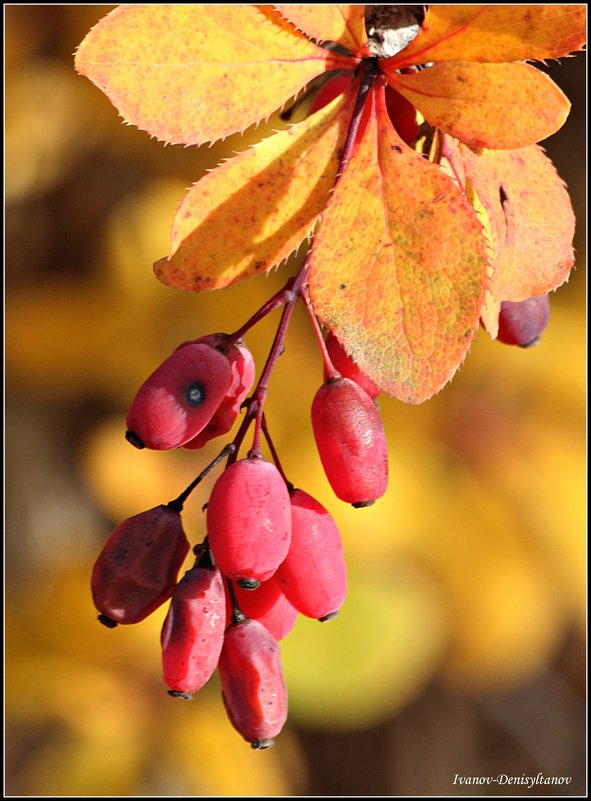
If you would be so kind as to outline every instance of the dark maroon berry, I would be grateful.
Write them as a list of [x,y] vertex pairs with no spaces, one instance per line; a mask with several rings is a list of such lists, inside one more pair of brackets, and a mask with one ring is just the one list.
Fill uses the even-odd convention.
[[95,605],[101,614],[98,619],[105,625],[130,624],[141,621],[171,596],[179,570],[189,550],[189,545],[182,526],[180,514],[166,506],[161,505],[127,519],[115,529],[105,544],[94,566],[91,581],[91,587]]
[[499,317],[499,325],[497,339],[505,344],[516,345],[526,348],[537,344],[548,323],[550,309],[549,298],[546,293],[520,302],[502,301]]

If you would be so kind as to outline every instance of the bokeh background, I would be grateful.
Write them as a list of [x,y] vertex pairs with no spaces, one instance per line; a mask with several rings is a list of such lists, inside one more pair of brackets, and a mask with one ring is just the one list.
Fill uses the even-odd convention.
[[[139,625],[108,630],[98,624],[89,589],[91,567],[110,531],[124,518],[176,496],[219,450],[218,442],[198,452],[136,452],[123,438],[127,405],[144,378],[181,342],[217,330],[234,330],[283,283],[296,264],[222,292],[191,296],[163,286],[153,277],[151,263],[168,252],[168,232],[176,205],[192,182],[241,144],[234,139],[208,148],[165,147],[121,121],[103,93],[74,72],[72,54],[87,30],[113,6],[7,5],[5,10],[6,438],[6,793],[19,796],[494,795],[585,794],[586,580],[585,522],[586,326],[585,282],[586,66],[584,54],[546,68],[574,103],[569,121],[545,146],[569,187],[578,218],[577,267],[568,283],[552,296],[551,321],[540,345],[530,350],[508,348],[479,332],[465,365],[444,392],[418,408],[380,398],[390,446],[391,484],[386,497],[370,509],[354,510],[334,499],[320,466],[309,423],[309,407],[321,377],[321,362],[306,316],[298,311],[270,389],[267,415],[284,466],[292,480],[328,506],[343,534],[350,574],[350,593],[338,619],[324,625],[301,619],[281,646],[291,702],[289,722],[271,751],[253,752],[227,722],[215,677],[190,705],[167,697],[160,673],[159,633],[165,608]],[[454,784],[454,776],[536,775],[572,777],[569,786],[534,789],[496,784],[493,789]],[[210,480],[186,503],[185,526],[192,543],[201,542]],[[246,340],[262,366],[279,318],[273,314],[250,332]]]

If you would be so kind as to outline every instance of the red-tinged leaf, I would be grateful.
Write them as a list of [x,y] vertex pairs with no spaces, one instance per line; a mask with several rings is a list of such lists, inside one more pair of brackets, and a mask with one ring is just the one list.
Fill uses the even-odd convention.
[[491,293],[496,300],[520,301],[554,290],[567,279],[574,262],[572,241],[575,227],[575,219],[568,193],[550,160],[540,147],[534,145],[514,151],[483,151],[477,155],[467,147],[460,145],[459,152],[464,164],[466,179],[466,190],[469,196],[474,193],[488,214],[489,232],[493,247],[493,278]]
[[301,30],[319,42],[330,41],[337,43],[358,56],[370,56],[367,44],[367,36],[365,26],[365,7],[361,5],[319,5],[276,5],[275,8],[285,17]]
[[429,62],[456,61],[490,62],[494,63],[559,58],[582,48],[586,40],[586,5],[436,5],[429,6],[419,34],[408,46],[381,64],[386,71]]
[[498,149],[515,149],[538,142],[556,132],[564,123],[570,109],[570,103],[564,94],[548,76],[528,64],[480,64],[465,62],[445,62],[413,74],[403,75],[392,73],[387,77],[390,84],[419,110],[429,123],[472,147]]
[[179,289],[197,291],[224,287],[250,276],[266,272],[288,257],[310,233],[327,202],[339,166],[339,154],[345,139],[356,95],[356,83],[347,93],[299,124],[269,137],[217,167],[194,185],[181,204],[173,224],[171,256],[156,262],[155,273],[163,282]]
[[311,42],[293,27],[271,21],[254,7],[246,5],[155,5],[122,5],[105,17],[91,30],[79,47],[76,56],[76,69],[96,84],[110,99],[124,119],[161,140],[173,143],[196,144],[223,138],[269,116],[315,77],[329,70],[355,67],[357,60],[335,55]]
[[385,392],[408,403],[419,403],[433,395],[449,381],[463,360],[475,332],[486,285],[486,245],[480,223],[466,196],[438,166],[429,163],[404,144],[389,122],[382,83],[371,92],[364,114],[365,130],[333,194],[315,236],[309,281],[312,304],[322,323],[333,332],[364,373]]

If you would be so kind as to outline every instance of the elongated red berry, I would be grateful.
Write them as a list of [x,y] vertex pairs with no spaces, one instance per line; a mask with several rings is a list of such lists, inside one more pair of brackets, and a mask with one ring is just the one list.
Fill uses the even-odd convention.
[[308,617],[325,620],[335,616],[345,599],[347,590],[347,573],[341,537],[334,521],[328,512],[319,502],[302,490],[296,489],[291,493],[292,515],[292,539],[288,555],[275,574],[274,579],[293,606],[301,613]]
[[241,405],[246,398],[253,385],[255,377],[255,364],[251,353],[243,341],[230,342],[229,336],[221,333],[215,333],[196,340],[196,344],[205,344],[215,348],[228,358],[231,369],[231,382],[222,401],[211,419],[199,434],[182,446],[188,449],[197,449],[203,447],[209,440],[227,433],[231,428],[240,410]]
[[210,562],[202,560],[187,572],[173,591],[170,606],[162,628],[161,637],[163,672],[164,680],[174,695],[188,697],[203,687],[215,670],[221,653],[226,625],[226,605],[224,583],[219,570]]
[[99,619],[107,625],[136,623],[142,620],[171,596],[177,579],[178,572],[189,550],[189,545],[182,526],[180,514],[163,504],[127,519],[115,529],[105,544],[94,566],[91,579],[91,586],[94,603],[101,615]]
[[417,138],[418,130],[418,125],[416,117],[416,110],[412,103],[402,96],[392,86],[387,85],[385,89],[385,95],[386,107],[390,120],[403,141],[410,145]]
[[236,462],[225,470],[214,485],[207,507],[207,522],[209,543],[215,562],[224,575],[243,586],[256,587],[258,583],[270,578],[287,554],[291,538],[291,509],[288,491],[281,475],[274,465],[260,458],[247,458]]
[[[282,640],[293,628],[298,618],[298,611],[290,602],[282,591],[275,575],[263,582],[255,589],[244,589],[234,584],[233,588],[237,603],[241,611],[247,618],[257,620],[262,623],[277,641]],[[227,624],[230,625],[232,617],[232,602],[226,589],[226,616]]]
[[499,317],[498,340],[506,344],[517,345],[525,348],[533,346],[539,342],[540,336],[547,326],[549,319],[550,306],[548,294],[543,294],[520,302],[502,301]]
[[204,344],[191,344],[176,351],[162,363],[143,384],[134,398],[127,417],[127,437],[133,445],[159,450],[180,447],[198,434],[209,422],[225,396],[231,381],[231,368],[228,358],[216,349]]
[[[331,361],[336,370],[344,377],[352,380],[364,389],[371,398],[376,398],[380,393],[380,389],[362,372],[358,366],[350,356],[348,356],[336,337],[330,332],[326,339],[326,347]],[[325,373],[325,381],[329,378]]]
[[353,381],[345,377],[325,382],[317,392],[312,405],[312,425],[320,457],[327,477],[337,497],[357,507],[369,505],[385,493],[388,481],[388,460],[386,439],[381,419],[376,405],[366,392]]
[[323,84],[317,92],[311,104],[308,114],[309,116],[323,108],[331,102],[338,96],[348,90],[351,84],[353,74],[349,71],[335,75]]
[[218,666],[224,703],[231,723],[242,736],[256,749],[269,748],[273,743],[273,738],[279,734],[285,724],[288,709],[287,690],[282,669],[279,645],[267,630],[259,621],[246,619],[229,627],[226,632]]

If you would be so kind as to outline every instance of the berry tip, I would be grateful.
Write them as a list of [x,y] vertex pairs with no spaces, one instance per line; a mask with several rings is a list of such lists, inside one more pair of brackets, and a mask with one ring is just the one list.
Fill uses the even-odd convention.
[[357,502],[352,504],[353,508],[363,508],[371,506],[375,504],[375,500],[371,500],[369,501],[363,501]]
[[146,448],[143,442],[133,431],[127,430],[125,434],[125,437],[130,444],[139,449]]
[[101,614],[98,617],[99,622],[108,628],[115,628],[118,624],[118,623],[105,615]]
[[251,742],[251,747],[256,750],[262,750],[270,748],[274,745],[274,741],[271,739],[264,739],[260,740],[256,740]]
[[261,582],[257,580],[251,579],[242,578],[237,580],[237,585],[243,589],[248,590],[252,590],[256,589],[260,586]]
[[339,610],[337,610],[317,619],[320,622],[326,622],[330,620],[335,618],[339,614]]
[[172,697],[179,698],[189,701],[193,699],[192,693],[185,692],[172,690],[167,690],[168,694]]

